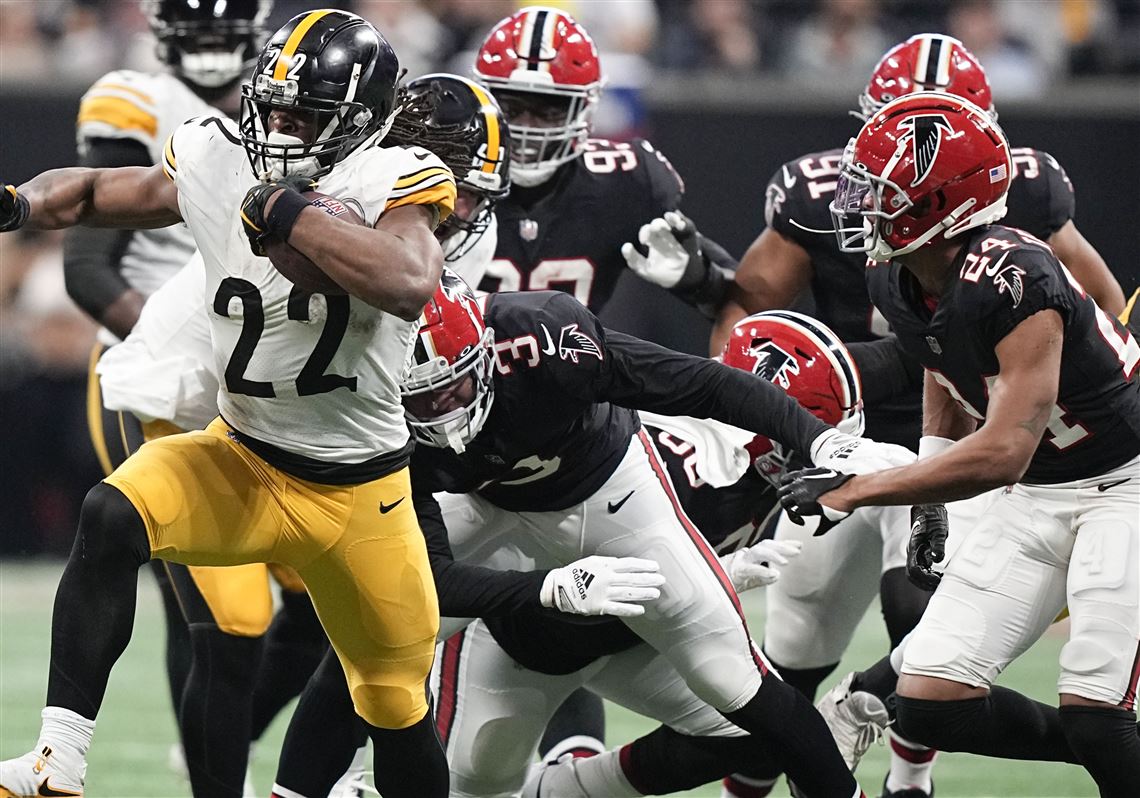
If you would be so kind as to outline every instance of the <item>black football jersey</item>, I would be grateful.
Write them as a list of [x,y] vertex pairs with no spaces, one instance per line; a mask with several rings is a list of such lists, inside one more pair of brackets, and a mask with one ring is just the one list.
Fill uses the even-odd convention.
[[666,157],[641,138],[627,143],[592,139],[585,144],[583,155],[562,166],[551,180],[532,189],[513,185],[510,195],[495,206],[498,240],[495,256],[478,288],[484,292],[558,290],[570,293],[596,314],[607,303],[626,264],[620,250],[624,242],[636,242],[640,226],[678,206],[685,187]]
[[[810,254],[813,268],[811,288],[815,304],[814,315],[829,326],[844,342],[860,342],[887,335],[890,326],[868,298],[864,274],[866,256],[839,251],[833,232],[829,206],[833,198],[843,154],[842,148],[807,154],[783,165],[769,181],[765,199],[766,224],[803,247]],[[1008,215],[1002,224],[1023,229],[1045,240],[1073,217],[1074,205],[1072,186],[1056,159],[1046,153],[1028,148],[1010,150],[1015,171],[1007,200]],[[921,430],[921,385],[917,385],[905,393],[866,407],[866,434],[873,438],[915,447]]]
[[1046,244],[1019,230],[995,225],[969,232],[954,267],[959,277],[930,313],[910,272],[894,262],[867,269],[869,294],[891,324],[902,346],[923,364],[972,417],[981,420],[985,418],[990,383],[1000,371],[994,347],[1023,320],[1044,309],[1055,309],[1063,318],[1064,332],[1058,399],[1042,439],[1022,481],[1032,484],[1052,484],[1096,476],[1140,455],[1140,347],[1120,323],[1098,308],[1066,271]]

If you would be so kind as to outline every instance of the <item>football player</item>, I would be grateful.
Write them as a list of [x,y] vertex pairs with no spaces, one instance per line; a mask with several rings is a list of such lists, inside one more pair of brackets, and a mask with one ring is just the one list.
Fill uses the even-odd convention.
[[[56,594],[51,673],[41,735],[32,753],[0,763],[0,795],[82,795],[86,753],[111,667],[130,638],[138,568],[154,556],[191,565],[233,565],[274,560],[293,566],[301,575],[351,685],[355,709],[370,726],[380,786],[388,796],[445,796],[448,782],[446,762],[435,736],[424,692],[439,616],[423,538],[410,505],[407,465],[411,446],[396,389],[421,308],[437,283],[443,257],[432,229],[453,210],[455,191],[451,171],[428,151],[379,147],[395,109],[396,56],[378,30],[356,15],[325,9],[294,17],[261,49],[251,81],[244,85],[240,125],[216,116],[199,116],[179,126],[165,144],[159,166],[53,170],[0,194],[0,230],[60,228],[79,223],[152,229],[185,221],[203,258],[213,352],[223,384],[217,398],[222,415],[203,431],[158,438],[140,449],[87,495],[73,553]],[[309,295],[291,285],[263,254],[279,241],[314,261],[345,292]],[[319,179],[323,188],[354,204],[365,224],[355,226],[320,211],[300,195]]]
[[[625,265],[620,253],[622,243],[635,237],[641,225],[679,206],[685,186],[666,157],[643,138],[620,143],[590,137],[593,114],[604,82],[596,46],[586,30],[563,10],[531,5],[500,21],[485,39],[477,55],[473,76],[492,90],[511,127],[512,194],[497,206],[498,240],[494,258],[478,287],[484,291],[540,290],[553,289],[569,292],[596,314],[608,303]],[[686,296],[695,303],[717,303],[724,288],[722,269],[704,265],[732,259],[710,240],[702,252],[702,272],[712,275],[701,292]]]
[[[742,259],[711,344],[717,352],[733,323],[746,313],[788,306],[810,287],[816,314],[847,342],[864,376],[868,435],[916,449],[920,436],[921,367],[899,350],[882,316],[866,295],[863,254],[840,252],[831,233],[829,210],[843,149],[806,154],[781,166],[768,184],[765,201],[766,226]],[[871,597],[876,574],[890,642],[896,646],[920,617],[928,596],[906,580],[901,544],[910,530],[903,510],[886,508],[862,513],[878,515],[885,546],[882,562],[843,547],[858,540],[850,534],[808,549],[769,592],[764,650],[784,677],[812,695],[836,665]],[[1124,306],[1122,291],[1095,249],[1083,238],[1073,222],[1073,187],[1057,161],[1047,153],[1027,148],[1012,150],[1014,169],[1005,223],[1022,228],[1047,241],[1102,307],[1115,314]],[[981,64],[958,40],[939,34],[919,34],[889,50],[877,65],[859,102],[863,118],[892,98],[923,89],[946,91],[964,97],[993,113],[992,94]],[[685,218],[668,215],[642,229],[640,242],[649,248],[644,255],[630,244],[624,249],[631,266],[645,278],[670,286],[683,273],[701,265],[688,254],[699,250],[703,239]],[[929,794],[934,753],[901,738],[891,730],[891,764],[883,795],[912,788]],[[820,701],[825,717],[838,706],[849,710],[867,699],[848,700],[865,686],[857,676],[853,692],[846,681]],[[979,501],[953,507],[958,523],[969,524]],[[783,523],[778,533],[783,536],[811,536],[811,529]],[[857,600],[850,601],[845,589],[857,590]]]
[[[905,650],[897,692],[897,723],[902,734],[938,749],[1013,758],[1078,762],[1088,770],[1104,796],[1131,796],[1140,782],[1140,744],[1134,711],[1140,659],[1140,381],[1140,348],[1128,330],[1093,300],[1047,245],[1026,231],[999,226],[1014,169],[1005,136],[987,112],[950,94],[920,92],[889,103],[872,115],[846,153],[831,210],[840,248],[869,256],[868,291],[905,348],[925,369],[923,432],[935,453],[911,466],[850,479],[817,469],[794,474],[780,489],[788,513],[820,515],[828,525],[861,505],[914,504],[910,558],[916,577],[937,581],[930,567],[944,557],[948,525],[940,504],[1006,486],[988,504],[976,526],[954,531],[963,537]],[[1059,711],[992,684],[995,677],[1034,642],[1067,604],[1071,619],[1071,634],[1060,655]]]
[[[486,317],[465,288],[447,276],[427,308],[403,392],[407,416],[419,444],[413,459],[414,499],[421,522],[440,554],[436,577],[443,615],[470,617],[483,611],[472,604],[508,589],[450,574],[448,542],[497,567],[525,568],[519,557],[560,565],[583,555],[652,556],[665,578],[660,598],[622,621],[665,658],[691,692],[737,726],[769,739],[777,737],[789,771],[811,794],[860,794],[842,760],[827,756],[832,740],[818,737],[815,712],[803,696],[774,677],[749,637],[731,581],[680,505],[665,468],[633,407],[717,419],[782,442],[812,460],[829,460],[838,467],[871,468],[912,456],[900,447],[877,444],[831,429],[768,381],[707,359],[682,355],[604,328],[581,304],[560,292],[491,294],[486,300]],[[585,560],[582,569],[518,575],[518,595],[530,597],[539,585],[543,606],[562,608],[590,601],[597,584],[614,578]],[[312,763],[311,751],[285,749],[283,760],[293,755]],[[448,715],[441,697],[441,719]]]

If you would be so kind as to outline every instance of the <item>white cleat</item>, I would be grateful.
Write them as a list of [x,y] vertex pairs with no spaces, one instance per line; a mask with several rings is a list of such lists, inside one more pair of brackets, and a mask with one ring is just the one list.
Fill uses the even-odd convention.
[[576,764],[578,759],[571,753],[565,753],[555,761],[544,762],[531,769],[523,789],[522,798],[590,798],[576,774]]
[[50,746],[45,746],[38,752],[30,752],[18,758],[0,762],[0,798],[82,798],[86,764],[82,763],[76,768],[68,768],[61,763]]
[[890,721],[887,709],[878,697],[863,691],[851,692],[850,687],[854,673],[849,673],[843,680],[826,693],[816,706],[827,724],[848,767],[853,771],[873,742],[881,741],[884,730]]

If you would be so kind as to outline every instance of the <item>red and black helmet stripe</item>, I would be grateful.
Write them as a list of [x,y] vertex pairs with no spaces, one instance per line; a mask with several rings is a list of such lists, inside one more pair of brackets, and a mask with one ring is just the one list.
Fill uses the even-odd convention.
[[540,10],[535,13],[534,19],[531,31],[531,38],[529,50],[527,57],[527,69],[537,71],[541,62],[542,43],[544,38],[544,30],[549,12],[545,10]]

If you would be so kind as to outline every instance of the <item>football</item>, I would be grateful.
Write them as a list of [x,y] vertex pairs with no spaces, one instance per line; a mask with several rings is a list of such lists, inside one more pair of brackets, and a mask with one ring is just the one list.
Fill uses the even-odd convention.
[[[307,292],[334,295],[347,293],[318,266],[306,256],[284,241],[272,239],[265,244],[266,255],[275,268],[295,285]],[[313,205],[334,217],[353,224],[364,224],[363,218],[354,210],[336,198],[314,191],[308,191],[301,195]]]

